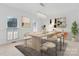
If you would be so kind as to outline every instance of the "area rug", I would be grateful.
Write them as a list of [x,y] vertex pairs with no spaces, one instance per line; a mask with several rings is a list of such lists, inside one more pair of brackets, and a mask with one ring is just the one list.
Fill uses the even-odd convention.
[[[35,50],[31,48],[27,47],[26,47],[23,45],[19,45],[15,46],[15,47],[26,56],[56,56],[55,49],[51,48],[53,49],[48,49],[48,53],[42,53]],[[67,44],[64,44],[64,46],[60,52],[60,47],[58,45],[57,52],[57,56],[63,56],[67,46]]]

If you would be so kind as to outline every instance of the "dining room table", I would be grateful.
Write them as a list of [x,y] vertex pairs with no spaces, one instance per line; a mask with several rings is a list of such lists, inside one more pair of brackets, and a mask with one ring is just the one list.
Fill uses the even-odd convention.
[[[62,34],[62,32],[55,32],[51,31],[53,32],[33,32],[29,33],[29,36],[33,37],[32,38],[32,44],[31,48],[35,49],[36,51],[40,51],[41,49],[40,45],[41,46],[42,37],[47,37],[52,35],[52,36],[60,34]],[[60,42],[61,44],[61,39]]]

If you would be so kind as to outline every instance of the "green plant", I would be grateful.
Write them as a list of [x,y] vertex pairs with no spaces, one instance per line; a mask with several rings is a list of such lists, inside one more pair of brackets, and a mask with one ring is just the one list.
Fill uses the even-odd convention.
[[78,33],[78,26],[75,20],[72,24],[71,30],[74,38],[75,38]]

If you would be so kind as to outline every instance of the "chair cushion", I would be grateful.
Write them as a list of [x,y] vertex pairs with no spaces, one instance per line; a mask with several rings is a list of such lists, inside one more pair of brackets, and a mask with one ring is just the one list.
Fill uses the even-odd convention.
[[53,41],[57,40],[57,36],[56,35],[51,37],[48,37],[47,41],[48,40]]
[[47,37],[43,37],[41,38],[47,40]]
[[42,47],[43,50],[47,50],[49,48],[53,48],[57,46],[53,43],[51,42],[47,42],[43,44]]
[[41,50],[47,51],[48,47],[44,46],[43,47],[42,45]]

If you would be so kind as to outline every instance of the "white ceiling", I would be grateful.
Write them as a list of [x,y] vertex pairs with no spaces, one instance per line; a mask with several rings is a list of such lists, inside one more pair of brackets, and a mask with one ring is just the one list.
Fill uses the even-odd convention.
[[44,3],[45,6],[43,7],[39,4],[41,3],[7,3],[5,4],[4,2],[4,5],[11,6],[9,7],[17,8],[21,10],[35,14],[40,11],[41,12],[49,16],[57,15],[65,13],[73,12],[74,11],[79,10],[79,4],[77,3]]

